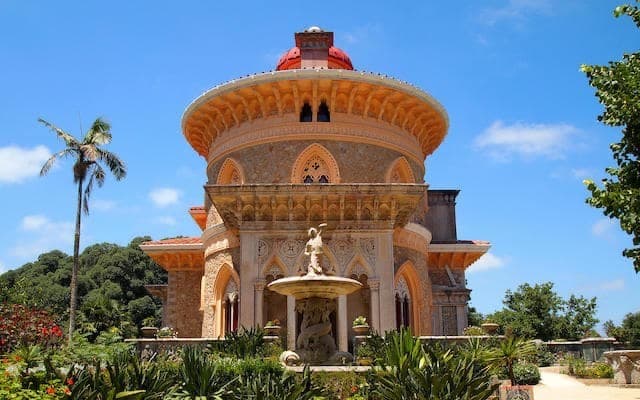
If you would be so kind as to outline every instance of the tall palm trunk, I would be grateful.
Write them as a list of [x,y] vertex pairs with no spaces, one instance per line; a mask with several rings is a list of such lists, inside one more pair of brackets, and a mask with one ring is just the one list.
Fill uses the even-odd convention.
[[69,345],[72,345],[72,339],[75,328],[75,324],[77,304],[77,278],[79,267],[79,254],[80,236],[81,222],[83,178],[81,176],[78,180],[78,192],[76,220],[74,243],[73,265],[70,286],[70,304],[69,327]]

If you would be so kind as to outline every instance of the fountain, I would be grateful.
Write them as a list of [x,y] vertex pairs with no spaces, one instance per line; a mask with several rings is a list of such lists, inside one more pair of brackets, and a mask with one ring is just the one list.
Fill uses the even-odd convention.
[[300,331],[296,340],[296,351],[284,351],[279,359],[286,364],[290,365],[300,363],[325,364],[341,364],[345,361],[352,361],[352,355],[345,352],[337,351],[335,341],[332,335],[334,328],[330,320],[330,316],[335,310],[335,305],[333,301],[337,296],[349,294],[361,288],[361,283],[352,279],[327,275],[321,264],[320,259],[323,253],[322,228],[328,225],[323,223],[319,225],[317,229],[312,227],[308,230],[309,240],[307,241],[304,254],[309,257],[306,275],[282,278],[269,283],[268,288],[280,294],[293,296],[296,300],[296,311],[302,314],[302,320],[300,326]]

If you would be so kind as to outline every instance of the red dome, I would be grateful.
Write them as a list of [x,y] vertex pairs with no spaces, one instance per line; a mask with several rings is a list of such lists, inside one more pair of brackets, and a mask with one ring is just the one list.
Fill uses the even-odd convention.
[[[344,51],[334,46],[329,47],[328,64],[328,69],[337,69],[354,70],[353,66],[349,57]],[[276,70],[280,70],[297,69],[301,68],[301,56],[299,47],[294,47],[282,55],[277,64]]]

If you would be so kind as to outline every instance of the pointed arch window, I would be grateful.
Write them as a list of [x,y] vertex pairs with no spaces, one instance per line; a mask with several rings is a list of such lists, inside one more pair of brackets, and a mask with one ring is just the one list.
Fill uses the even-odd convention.
[[233,332],[237,331],[238,327],[239,315],[239,294],[235,283],[231,278],[226,289],[224,298],[225,302],[225,332]]
[[339,173],[336,161],[330,153],[322,146],[318,144],[312,144],[299,155],[294,164],[292,171],[291,182],[296,183],[317,184],[340,183]]
[[312,122],[312,114],[313,116],[311,105],[310,107],[309,103],[305,102],[301,110],[300,115],[300,122]]
[[322,101],[318,109],[317,118],[316,120],[319,122],[330,122],[330,112],[328,107],[325,101]]
[[396,323],[396,327],[398,330],[404,327],[411,327],[411,299],[408,287],[406,282],[402,276],[398,281],[396,286],[395,295]]

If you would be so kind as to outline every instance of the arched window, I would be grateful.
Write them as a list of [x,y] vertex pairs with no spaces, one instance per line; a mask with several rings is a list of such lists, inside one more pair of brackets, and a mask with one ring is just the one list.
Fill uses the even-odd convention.
[[337,164],[333,156],[322,146],[317,144],[313,144],[308,147],[299,155],[294,164],[292,171],[291,182],[296,183],[318,184],[319,183],[339,183],[340,179]]
[[325,101],[322,101],[318,109],[317,117],[317,121],[320,122],[330,122],[330,112],[328,107]]
[[235,282],[231,279],[230,279],[226,289],[224,298],[225,306],[225,332],[233,332],[237,331],[238,327],[239,315],[239,309],[238,305],[239,301],[239,296],[237,288]]
[[406,282],[402,276],[396,284],[395,295],[396,321],[396,328],[400,329],[403,327],[411,327],[411,309],[410,311],[411,300],[409,290]]
[[244,175],[240,166],[236,161],[230,158],[227,158],[222,165],[218,174],[216,184],[222,184],[239,185],[244,183]]
[[389,183],[415,183],[415,179],[413,173],[409,164],[405,157],[398,157],[391,165],[387,172],[386,177],[386,181]]
[[311,107],[309,103],[305,102],[300,113],[300,122],[312,122],[312,111]]

